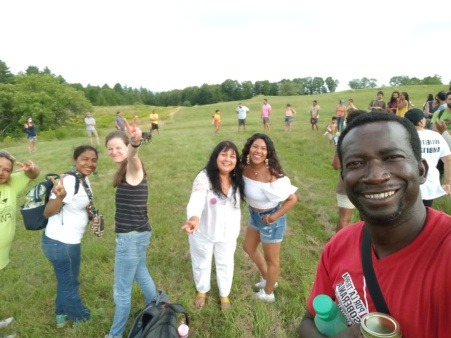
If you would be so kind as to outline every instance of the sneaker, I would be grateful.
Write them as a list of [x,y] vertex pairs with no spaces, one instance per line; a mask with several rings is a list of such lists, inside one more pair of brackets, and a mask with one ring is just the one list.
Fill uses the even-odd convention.
[[59,328],[63,328],[67,323],[67,315],[63,314],[59,314],[61,315],[56,315],[56,327]]
[[7,327],[9,325],[14,321],[14,317],[10,317],[2,320],[0,320],[0,329],[3,328]]
[[[264,289],[266,285],[266,280],[262,278],[258,283],[254,284],[255,288],[260,289]],[[278,286],[278,282],[276,282],[274,286],[274,288],[277,288]]]
[[260,289],[260,291],[256,293],[254,293],[254,298],[264,301],[272,303],[273,302],[275,302],[275,297],[274,293],[269,294],[269,295],[265,293],[264,289]]

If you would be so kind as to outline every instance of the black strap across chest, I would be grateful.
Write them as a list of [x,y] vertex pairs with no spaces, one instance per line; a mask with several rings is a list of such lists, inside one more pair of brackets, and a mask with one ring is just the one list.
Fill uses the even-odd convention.
[[370,293],[377,311],[385,314],[390,315],[390,313],[378,283],[377,278],[374,271],[372,263],[371,246],[371,239],[370,235],[368,231],[365,226],[363,231],[362,242],[362,255],[361,253],[362,261],[363,271],[366,282]]

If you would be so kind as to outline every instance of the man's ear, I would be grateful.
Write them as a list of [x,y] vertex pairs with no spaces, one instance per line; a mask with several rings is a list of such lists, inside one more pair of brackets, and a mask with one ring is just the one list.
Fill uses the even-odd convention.
[[426,180],[428,172],[428,168],[429,169],[427,161],[425,159],[421,159],[418,166],[420,178],[420,184],[423,184]]

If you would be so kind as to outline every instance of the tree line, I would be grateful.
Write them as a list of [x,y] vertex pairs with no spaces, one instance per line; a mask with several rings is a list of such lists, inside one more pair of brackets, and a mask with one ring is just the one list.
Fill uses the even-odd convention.
[[[336,92],[339,81],[330,77],[324,79],[320,77],[310,77],[290,79],[284,79],[278,82],[262,81],[253,82],[249,81],[240,82],[229,79],[220,84],[207,84],[162,92],[153,92],[145,87],[139,89],[123,86],[117,82],[112,89],[106,84],[102,86],[93,86],[89,84],[85,87],[78,83],[68,84],[62,76],[53,74],[47,67],[42,70],[35,66],[29,66],[25,71],[15,75],[11,73],[6,63],[0,60],[0,140],[9,135],[14,138],[19,137],[23,134],[22,126],[27,117],[31,116],[39,125],[41,131],[48,130],[54,130],[61,126],[65,125],[68,119],[91,110],[93,106],[110,106],[142,104],[154,106],[189,106],[212,104],[220,102],[237,101],[249,99],[257,95],[275,96],[311,95]],[[391,86],[418,84],[443,84],[439,75],[422,79],[412,78],[405,76],[394,76],[390,81]],[[376,88],[378,83],[376,79],[363,78],[351,80],[348,84],[351,89]]]

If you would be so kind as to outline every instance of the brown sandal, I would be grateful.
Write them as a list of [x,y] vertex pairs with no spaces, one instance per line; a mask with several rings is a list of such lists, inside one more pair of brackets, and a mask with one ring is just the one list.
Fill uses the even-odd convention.
[[220,302],[221,310],[223,311],[227,310],[231,308],[231,305],[229,297],[220,297]]
[[205,304],[206,300],[206,293],[198,292],[194,301],[194,305],[197,309],[201,309]]

